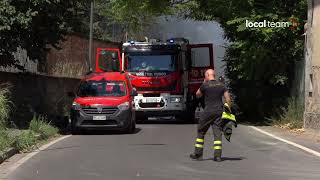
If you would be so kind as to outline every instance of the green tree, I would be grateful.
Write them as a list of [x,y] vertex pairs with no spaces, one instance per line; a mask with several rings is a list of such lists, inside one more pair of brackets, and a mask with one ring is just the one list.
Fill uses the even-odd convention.
[[16,65],[16,63],[12,53],[16,51],[18,46],[27,50],[28,57],[33,60],[37,59],[40,63],[44,61],[48,45],[51,45],[56,48],[58,41],[62,39],[64,35],[68,34],[74,29],[79,29],[76,27],[81,27],[82,21],[81,11],[82,11],[81,7],[87,2],[83,0],[78,1],[74,0],[65,1],[61,0],[0,0],[0,45],[1,43],[0,52],[0,65],[4,66],[11,65]]
[[[126,40],[126,36],[128,38],[141,39],[148,31],[148,29],[152,23],[155,23],[155,18],[164,15],[171,14],[173,13],[170,0],[135,0],[110,0],[106,1],[100,1],[98,7],[100,10],[100,15],[106,19],[110,29],[112,24],[119,28],[118,33],[123,37],[117,38],[121,40]],[[110,35],[110,31],[108,34]]]
[[[214,20],[219,22],[224,30],[226,38],[230,43],[225,56],[226,68],[226,74],[230,81],[230,86],[235,97],[236,102],[246,117],[250,117],[257,120],[263,117],[269,117],[277,112],[278,107],[286,104],[286,100],[290,94],[290,88],[292,88],[295,61],[299,61],[303,60],[303,28],[307,13],[307,5],[306,0],[299,0],[281,1],[273,0],[269,1],[263,0],[232,0],[228,1],[218,0],[213,0],[209,1],[203,0],[194,0],[185,17],[201,20]],[[287,22],[292,18],[299,22],[299,26],[293,29],[287,28],[247,28],[245,25],[246,20],[253,21],[260,21],[267,20],[277,22]]]

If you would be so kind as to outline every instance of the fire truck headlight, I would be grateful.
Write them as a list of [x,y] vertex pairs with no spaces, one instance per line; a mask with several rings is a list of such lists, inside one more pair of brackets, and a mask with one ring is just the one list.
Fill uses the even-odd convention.
[[171,99],[171,103],[180,103],[182,100],[182,98],[180,97],[172,97]]
[[126,103],[121,103],[123,104],[118,105],[119,110],[128,110],[130,106],[129,103],[130,102],[124,102]]

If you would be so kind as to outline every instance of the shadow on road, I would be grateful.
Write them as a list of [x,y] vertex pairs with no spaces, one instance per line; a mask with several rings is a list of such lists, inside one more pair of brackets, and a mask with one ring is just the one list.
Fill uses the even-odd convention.
[[[83,130],[83,132],[79,135],[131,135],[120,131],[110,130]],[[134,133],[131,134],[137,134],[143,130],[140,128],[136,128]]]
[[[104,130],[90,129],[92,130],[88,129],[85,129],[84,131],[83,129],[79,135],[127,135],[129,134],[120,131],[112,130]],[[70,135],[71,133],[71,128],[69,127],[64,130],[65,131],[59,132],[63,135]],[[136,128],[134,133],[131,134],[137,134],[141,132],[143,130],[140,128]],[[76,135],[75,135],[73,136],[78,136]]]
[[238,161],[246,159],[245,157],[222,157],[222,160],[225,161]]
[[[222,157],[222,161],[240,161],[246,159],[245,157]],[[209,160],[213,161],[213,158],[206,158],[208,159],[203,159],[203,161],[208,161]]]
[[[62,147],[48,148],[44,150],[40,150],[40,151],[44,152],[51,151],[61,150],[76,149],[80,149],[87,148],[87,146],[66,146]],[[165,146],[168,144],[158,143],[144,143],[140,144],[128,144],[128,146]],[[91,148],[100,149],[106,149],[104,148],[109,147],[109,145],[101,144],[102,145],[98,145],[90,146]],[[32,152],[39,151],[39,149],[37,149]]]
[[137,123],[140,124],[171,124],[180,125],[191,124],[195,124],[195,122],[179,120],[174,119],[176,118],[166,117],[158,117],[156,118],[149,118],[148,120],[140,122]]

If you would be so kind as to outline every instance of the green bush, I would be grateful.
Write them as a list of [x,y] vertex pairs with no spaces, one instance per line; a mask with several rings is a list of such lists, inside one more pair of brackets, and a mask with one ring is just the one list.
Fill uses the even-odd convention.
[[9,96],[10,92],[7,85],[0,85],[0,126],[5,126],[8,118],[9,118],[11,108],[10,110],[10,107],[11,101],[9,100]]
[[42,121],[39,120],[36,115],[34,115],[32,120],[31,120],[29,125],[29,129],[37,133],[39,133],[42,125],[43,124]]
[[292,129],[302,128],[303,126],[303,116],[304,108],[302,103],[297,101],[293,98],[292,98],[290,99],[289,99],[287,108],[281,108],[281,111],[282,113],[279,118],[277,118],[274,120],[274,124],[277,125],[284,127],[286,127]]
[[12,142],[9,137],[8,134],[4,128],[0,128],[0,152],[2,152],[11,146]]
[[35,144],[36,144],[37,140],[36,134],[33,131],[27,130],[23,132],[22,132],[17,138],[15,142],[15,148],[21,152],[23,152],[32,149]]
[[41,135],[42,138],[46,139],[52,136],[53,136],[58,133],[58,129],[50,124],[50,122],[48,122],[46,117],[41,115],[38,116],[38,118],[35,114],[34,116],[30,123],[29,128],[32,131],[36,133]]

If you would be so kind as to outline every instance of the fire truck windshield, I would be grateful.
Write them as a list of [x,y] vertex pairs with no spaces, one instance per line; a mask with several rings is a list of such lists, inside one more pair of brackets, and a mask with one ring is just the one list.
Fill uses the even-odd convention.
[[78,95],[78,96],[83,97],[96,97],[105,96],[103,97],[110,96],[119,96],[117,97],[125,96],[126,94],[126,90],[124,82],[118,81],[93,81],[89,80],[91,81],[86,81],[82,82],[79,88]]
[[172,72],[176,70],[176,68],[175,55],[129,55],[128,58],[128,64],[127,71],[130,72],[150,71],[165,72]]

